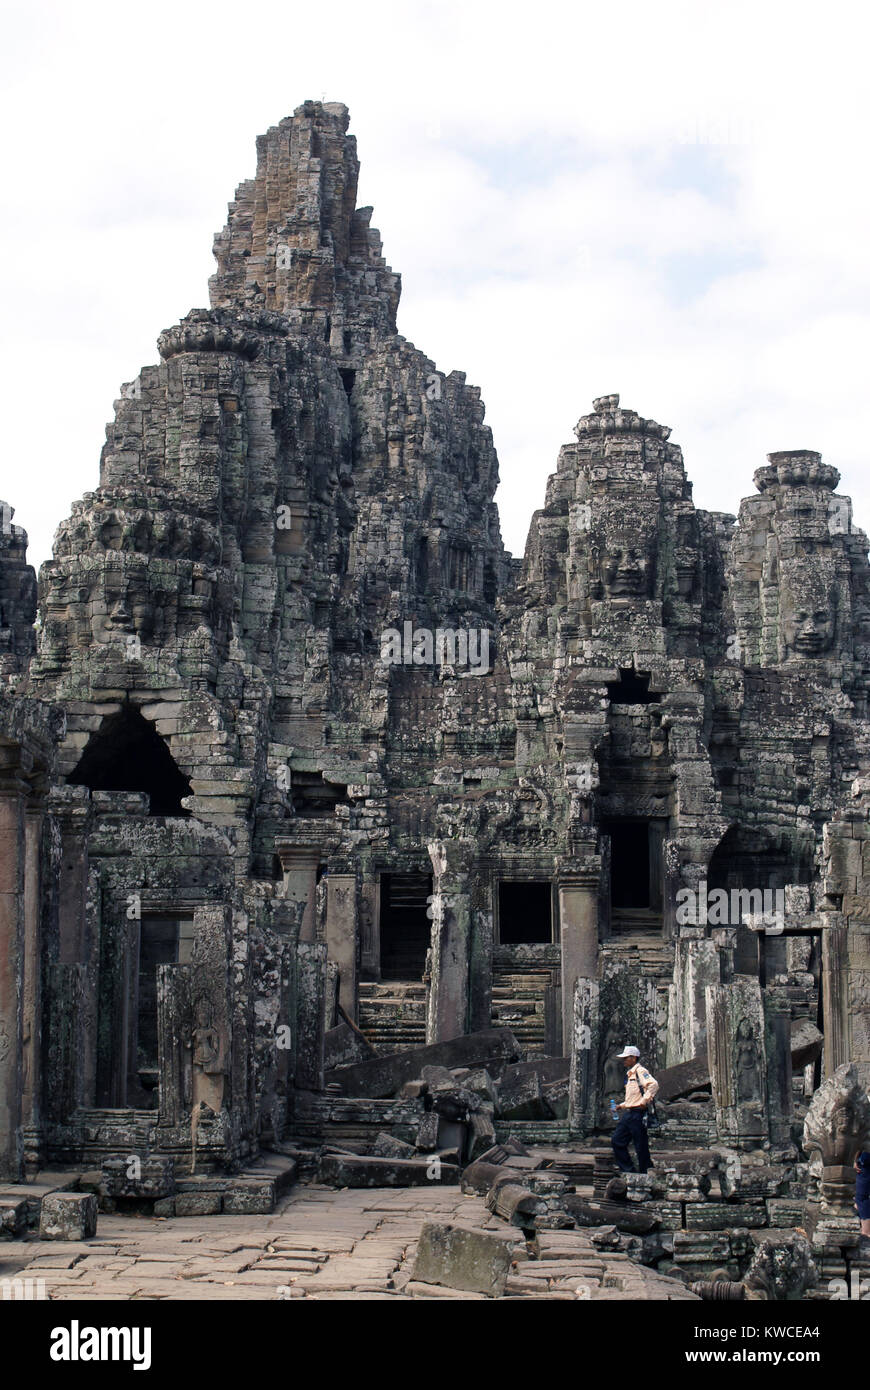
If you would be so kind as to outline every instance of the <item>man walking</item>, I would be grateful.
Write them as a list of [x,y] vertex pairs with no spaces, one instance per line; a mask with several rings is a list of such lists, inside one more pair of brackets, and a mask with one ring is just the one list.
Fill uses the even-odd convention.
[[[646,1118],[646,1112],[659,1088],[658,1083],[639,1061],[640,1055],[638,1047],[626,1046],[617,1058],[624,1061],[626,1071],[625,1100],[615,1108],[622,1113],[612,1137],[612,1148],[619,1168],[625,1172],[647,1172],[652,1165],[649,1149]],[[629,1143],[633,1143],[638,1162],[638,1169],[634,1168],[629,1151]]]

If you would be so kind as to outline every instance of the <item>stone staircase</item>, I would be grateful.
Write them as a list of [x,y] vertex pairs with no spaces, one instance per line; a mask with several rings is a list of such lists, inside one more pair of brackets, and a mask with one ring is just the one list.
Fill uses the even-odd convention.
[[550,1016],[553,1006],[553,972],[550,968],[522,971],[500,968],[494,970],[493,977],[491,1026],[509,1028],[522,1046],[524,1057],[552,1055],[551,1038],[553,1021]]
[[369,1041],[381,1055],[424,1046],[426,1041],[426,1018],[428,987],[419,981],[362,982],[359,987],[359,1027]]

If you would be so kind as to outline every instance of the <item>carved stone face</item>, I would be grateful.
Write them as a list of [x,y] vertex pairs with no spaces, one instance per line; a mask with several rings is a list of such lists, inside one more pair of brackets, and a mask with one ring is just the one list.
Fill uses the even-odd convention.
[[146,574],[139,575],[118,570],[107,570],[92,586],[89,597],[91,631],[94,641],[101,644],[114,641],[125,635],[135,634],[145,640],[152,634],[154,616]]
[[603,576],[606,589],[611,597],[634,597],[645,596],[649,591],[650,559],[646,552],[627,538],[615,541],[605,553],[603,567]]
[[782,575],[780,590],[780,633],[785,658],[814,659],[824,656],[833,646],[836,629],[836,605],[834,591],[822,575],[805,575],[802,582],[799,570]]

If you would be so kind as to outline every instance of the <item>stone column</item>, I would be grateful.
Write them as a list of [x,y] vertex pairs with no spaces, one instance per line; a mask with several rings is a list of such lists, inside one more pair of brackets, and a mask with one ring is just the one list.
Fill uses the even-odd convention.
[[851,1032],[849,1008],[849,978],[847,928],[839,914],[827,914],[828,918],[836,918],[836,924],[824,927],[822,933],[822,983],[824,1050],[824,1078],[831,1078],[839,1067],[851,1062]]
[[705,993],[707,986],[720,984],[720,953],[714,941],[706,936],[704,926],[676,926],[674,978],[677,1013],[676,1027],[679,1039],[680,1056],[673,1059],[678,1062],[688,1061],[706,1050],[707,1028]]
[[754,977],[737,975],[731,985],[708,985],[706,992],[708,1057],[719,1138],[735,1147],[747,1149],[759,1147],[769,1136],[767,1051],[765,1045],[766,1024],[760,984]]
[[574,1028],[574,1003],[576,982],[582,978],[595,979],[598,974],[599,941],[598,924],[599,866],[572,865],[559,866],[558,875],[562,992],[562,1047],[565,1055],[569,1055]]
[[573,1027],[570,1035],[569,1114],[570,1134],[579,1136],[595,1128],[598,1103],[598,1052],[597,1043],[600,1033],[600,986],[597,980],[580,977],[575,980]]
[[469,965],[469,995],[468,1032],[474,1032],[491,1028],[492,1012],[493,946],[494,930],[493,896],[494,888],[490,873],[480,873],[472,885],[471,897],[472,913],[472,929]]
[[84,787],[66,786],[52,790],[50,808],[58,823],[61,837],[61,857],[59,901],[60,964],[87,964],[90,953],[85,939],[86,907],[89,872],[87,841],[92,815],[89,791]]
[[93,815],[90,793],[86,787],[64,786],[53,788],[47,805],[59,828],[61,844],[58,899],[59,965],[81,966],[78,1023],[76,1094],[78,1103],[87,1107],[96,1103],[99,963],[100,959],[100,902],[99,879],[89,862],[88,841]]
[[466,842],[442,841],[431,843],[428,847],[433,869],[431,976],[427,1020],[427,1043],[446,1041],[467,1033],[471,915],[469,871],[474,846]]
[[360,892],[360,972],[363,979],[379,980],[381,972],[380,958],[379,883],[371,864],[365,864],[362,868],[362,882]]
[[276,846],[283,872],[284,896],[292,901],[304,903],[304,909],[299,941],[313,942],[316,938],[315,898],[320,852],[316,847],[292,844],[278,840]]
[[772,1147],[780,1152],[793,1151],[791,1125],[793,1108],[791,1046],[791,1009],[787,995],[766,990],[763,996],[767,1077],[767,1110],[769,1134]]
[[352,874],[329,874],[327,880],[326,937],[329,960],[337,965],[339,975],[339,1004],[356,1024],[358,1018],[357,962],[358,946],[358,913],[356,876]]
[[234,1092],[240,1109],[247,1094],[248,1075],[245,1063],[245,1041],[241,1028],[239,1037],[234,1036],[233,1002],[231,992],[233,918],[228,903],[209,903],[195,909],[190,981],[191,1001],[191,1071],[192,1103],[194,1107],[204,1102],[215,1114],[230,1108]]
[[188,1122],[192,1102],[191,1087],[191,1068],[192,1044],[190,1029],[192,1015],[191,1004],[191,965],[164,964],[157,967],[158,1035],[159,1073],[159,1125],[167,1127],[178,1127]]
[[24,966],[22,987],[22,1125],[25,1131],[25,1163],[28,1171],[37,1169],[41,1162],[39,1085],[42,1072],[42,960],[40,918],[41,896],[41,847],[43,816],[41,808],[27,807],[25,826],[24,921]]
[[22,1176],[21,1108],[22,1104],[22,1009],[25,925],[24,877],[26,852],[25,821],[25,799],[28,789],[20,764],[20,747],[0,744],[0,1178],[17,1182]]
[[308,1091],[322,1091],[324,1083],[324,997],[327,950],[325,944],[316,942],[299,942],[296,955],[296,1085],[298,1089]]

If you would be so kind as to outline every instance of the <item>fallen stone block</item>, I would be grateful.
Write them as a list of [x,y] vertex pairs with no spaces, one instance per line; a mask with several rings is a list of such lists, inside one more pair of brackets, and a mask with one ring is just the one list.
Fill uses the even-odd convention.
[[799,1227],[805,1224],[806,1214],[806,1204],[802,1200],[793,1198],[769,1199],[765,1202],[768,1215],[768,1224],[774,1228],[792,1228]]
[[395,1053],[331,1071],[326,1076],[327,1083],[340,1085],[344,1095],[371,1098],[387,1098],[394,1095],[409,1081],[419,1080],[424,1067],[432,1065],[445,1067],[483,1065],[493,1074],[501,1071],[506,1064],[517,1059],[521,1049],[514,1035],[508,1029],[494,1028],[400,1053]]
[[420,1120],[415,1141],[416,1149],[423,1152],[433,1152],[438,1148],[439,1117],[435,1111],[426,1111]]
[[623,1206],[618,1203],[584,1198],[575,1194],[568,1193],[562,1197],[561,1204],[564,1210],[574,1218],[575,1224],[579,1227],[615,1226],[618,1230],[635,1235],[643,1235],[657,1227],[659,1218],[656,1214],[627,1203]]
[[323,1154],[319,1167],[319,1180],[328,1185],[353,1188],[458,1185],[460,1172],[458,1166],[442,1162],[437,1155],[409,1160]]
[[723,1197],[744,1200],[748,1198],[777,1198],[791,1177],[790,1169],[779,1168],[764,1164],[751,1164],[747,1162],[727,1163],[720,1173],[720,1184]]
[[486,1208],[512,1225],[522,1228],[534,1228],[536,1219],[547,1216],[547,1205],[546,1201],[509,1176],[497,1179],[485,1198]]
[[[524,1182],[528,1173],[541,1169],[546,1160],[540,1157],[520,1156],[505,1153],[503,1146],[495,1146],[465,1168],[462,1179],[462,1191],[484,1195],[503,1176],[508,1176],[514,1182]],[[493,1156],[502,1161],[491,1161]]]
[[0,1201],[0,1239],[17,1239],[23,1234],[27,1227],[27,1199],[3,1198]]
[[387,1158],[403,1158],[410,1159],[416,1157],[416,1150],[414,1146],[397,1139],[385,1132],[381,1131],[377,1134],[376,1139],[371,1151],[372,1156]]
[[512,1063],[505,1067],[502,1073],[500,1084],[510,1087],[516,1081],[533,1073],[539,1076],[542,1086],[562,1080],[568,1080],[570,1073],[570,1059],[566,1057],[542,1057],[531,1060]]
[[420,1233],[415,1263],[414,1280],[421,1283],[439,1285],[494,1297],[503,1295],[511,1266],[512,1241],[501,1234],[453,1224],[425,1222]]
[[553,1113],[547,1101],[543,1095],[540,1076],[534,1071],[527,1075],[519,1077],[510,1084],[502,1082],[499,1086],[497,1111],[499,1118],[510,1120],[538,1120],[553,1119]]
[[556,1081],[542,1084],[542,1096],[555,1119],[564,1119],[568,1117],[569,1107],[569,1081],[567,1077]]
[[461,1078],[454,1073],[455,1079],[460,1080],[463,1088],[478,1096],[482,1102],[495,1106],[497,1099],[497,1086],[493,1079],[485,1068],[479,1068],[468,1072]]
[[474,1093],[459,1086],[455,1082],[449,1087],[433,1087],[430,1083],[430,1093],[431,1107],[447,1121],[466,1123],[469,1115],[480,1109],[482,1099]]
[[697,1231],[675,1231],[674,1236],[674,1263],[689,1273],[702,1273],[715,1267],[728,1268],[731,1260],[731,1247],[728,1237],[723,1233],[712,1233]]
[[768,1215],[764,1204],[705,1202],[687,1205],[685,1215],[686,1229],[691,1230],[724,1230],[735,1227],[746,1228],[760,1228],[768,1225]]
[[343,1019],[334,1027],[327,1030],[324,1035],[324,1066],[327,1071],[367,1060],[375,1055],[375,1050],[361,1032]]
[[96,1234],[97,1218],[97,1200],[93,1193],[62,1192],[49,1194],[42,1199],[40,1215],[40,1238],[46,1240],[78,1241],[90,1239]]
[[492,1150],[482,1155],[480,1160],[498,1164],[505,1163],[510,1157],[530,1157],[529,1151],[516,1139],[512,1137],[494,1146]]
[[496,1135],[491,1113],[483,1107],[481,1110],[471,1115],[469,1121],[468,1160],[473,1161],[492,1147],[495,1142]]

